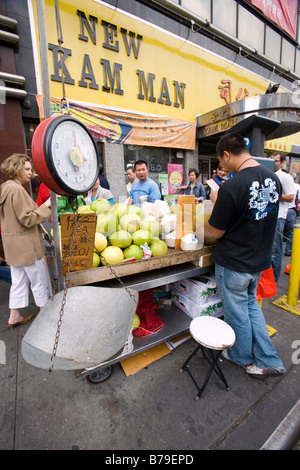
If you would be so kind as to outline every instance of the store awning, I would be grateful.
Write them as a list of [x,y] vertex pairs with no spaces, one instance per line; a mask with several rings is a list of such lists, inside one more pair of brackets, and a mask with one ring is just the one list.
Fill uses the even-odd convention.
[[228,131],[235,132],[237,128],[240,128],[243,121],[254,115],[266,118],[275,121],[281,122],[275,129],[270,128],[270,132],[265,136],[270,140],[293,134],[300,131],[299,112],[299,105],[290,93],[284,93],[282,94],[273,94],[259,95],[234,102],[197,117],[197,135],[198,139],[211,139],[212,136],[216,136],[217,140]]

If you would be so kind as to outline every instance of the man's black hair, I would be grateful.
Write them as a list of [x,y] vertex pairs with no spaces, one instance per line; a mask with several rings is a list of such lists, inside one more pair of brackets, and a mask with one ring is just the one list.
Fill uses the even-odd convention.
[[221,138],[217,144],[216,148],[216,152],[217,156],[222,158],[224,154],[225,151],[229,152],[236,156],[238,156],[243,153],[245,152],[249,153],[249,150],[246,143],[244,139],[240,134],[231,133],[227,134],[226,134],[222,137]]
[[135,162],[135,167],[134,167],[136,170],[136,166],[139,165],[145,164],[148,169],[148,165],[146,161],[142,160],[139,160]]

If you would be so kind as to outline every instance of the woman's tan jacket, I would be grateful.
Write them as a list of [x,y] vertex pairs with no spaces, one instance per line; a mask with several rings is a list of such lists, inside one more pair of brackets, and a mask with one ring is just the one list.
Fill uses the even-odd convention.
[[1,229],[2,240],[5,257],[8,264],[14,266],[26,266],[34,263],[36,259],[41,259],[44,255],[45,251],[40,224],[51,215],[51,210],[43,203],[39,208],[22,185],[13,180],[8,180],[0,186],[0,207]]

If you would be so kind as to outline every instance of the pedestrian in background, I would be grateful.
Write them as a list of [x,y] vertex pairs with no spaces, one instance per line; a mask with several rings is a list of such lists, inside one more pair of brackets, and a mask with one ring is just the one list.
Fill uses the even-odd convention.
[[190,169],[188,174],[189,178],[189,182],[184,185],[181,186],[177,189],[182,190],[184,190],[184,194],[187,195],[195,195],[195,202],[202,202],[206,197],[206,195],[204,187],[197,179],[199,175],[198,171],[195,169]]
[[99,178],[98,177],[94,185],[91,190],[89,190],[85,198],[85,204],[89,206],[94,200],[99,199],[106,199],[112,204],[114,203],[113,196],[113,195],[110,190],[105,189],[101,187]]
[[285,256],[291,256],[292,250],[293,234],[294,226],[297,222],[297,217],[299,214],[297,207],[297,203],[300,199],[300,185],[295,182],[297,177],[297,173],[290,173],[294,181],[295,191],[295,195],[293,201],[289,203],[289,207],[286,218],[284,228],[284,236],[286,240]]
[[36,305],[42,309],[49,299],[50,293],[48,279],[47,268],[43,259],[45,252],[44,244],[40,224],[51,215],[51,206],[50,197],[39,208],[29,195],[23,186],[31,180],[33,174],[31,158],[25,154],[13,154],[1,163],[1,170],[9,179],[0,186],[0,209],[2,242],[6,261],[10,265],[12,282],[9,300],[10,315],[7,325],[12,328],[18,325],[26,323],[32,319],[33,315],[23,317],[20,313],[20,309],[29,306],[29,286],[32,291]]
[[277,223],[272,252],[272,265],[274,273],[275,282],[278,282],[280,275],[282,262],[283,244],[283,235],[284,227],[289,207],[289,203],[293,201],[295,193],[294,180],[288,173],[282,170],[282,169],[286,162],[286,158],[284,154],[280,152],[275,152],[270,156],[275,162],[275,173],[282,185],[282,193],[279,205],[279,210]]
[[104,165],[100,164],[99,171],[99,175],[100,183],[101,187],[105,189],[110,190],[110,185],[107,179],[104,175],[104,171],[103,166]]
[[11,284],[11,277],[10,268],[7,264],[5,259],[1,257],[0,258],[0,280],[1,280],[10,284]]
[[126,173],[127,177],[129,181],[126,186],[127,194],[129,196],[132,185],[137,179],[134,167],[131,166],[127,168]]

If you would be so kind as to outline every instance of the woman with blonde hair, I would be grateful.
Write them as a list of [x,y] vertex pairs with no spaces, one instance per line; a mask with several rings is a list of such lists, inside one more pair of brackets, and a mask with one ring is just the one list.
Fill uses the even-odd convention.
[[8,179],[0,187],[0,209],[2,240],[5,258],[11,269],[12,284],[10,291],[9,303],[10,313],[8,324],[10,328],[26,323],[32,319],[34,315],[29,315],[25,317],[20,314],[20,309],[29,306],[29,285],[32,291],[36,305],[42,308],[47,302],[50,296],[47,271],[43,259],[45,252],[41,229],[39,224],[51,215],[51,207],[50,198],[45,201],[39,208],[22,186],[30,181],[33,175],[31,158],[27,155],[16,153],[5,159],[0,168]]

